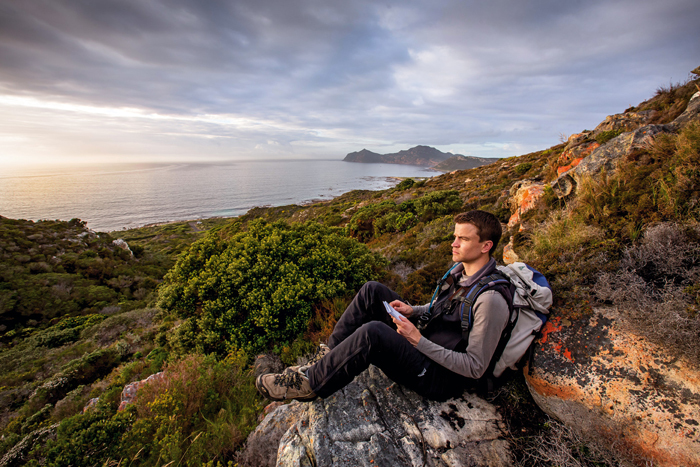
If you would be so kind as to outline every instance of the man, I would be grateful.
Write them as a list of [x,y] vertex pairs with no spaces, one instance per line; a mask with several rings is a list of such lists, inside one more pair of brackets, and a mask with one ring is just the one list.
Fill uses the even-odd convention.
[[[434,301],[427,305],[413,306],[400,300],[397,294],[378,282],[367,282],[360,290],[334,327],[327,346],[322,345],[317,356],[310,365],[287,368],[283,373],[260,375],[255,382],[260,394],[272,400],[326,398],[349,383],[372,363],[380,368],[389,378],[430,399],[441,400],[460,395],[469,383],[481,377],[487,369],[509,318],[508,303],[497,290],[487,290],[479,295],[474,304],[473,325],[467,342],[463,341],[458,296],[481,278],[495,271],[496,263],[492,256],[502,234],[501,224],[494,215],[483,211],[470,211],[456,216],[451,259],[458,264],[449,273]],[[382,302],[387,301],[401,316],[392,319]],[[428,323],[420,330],[415,325],[419,321]]]

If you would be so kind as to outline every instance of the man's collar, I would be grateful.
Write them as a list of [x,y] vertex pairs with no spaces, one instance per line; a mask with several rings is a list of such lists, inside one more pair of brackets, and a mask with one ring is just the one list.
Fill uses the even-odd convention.
[[459,286],[468,287],[472,285],[496,267],[496,262],[494,258],[490,258],[488,262],[474,274],[470,276],[464,276],[463,274],[464,268],[463,264],[459,264],[452,272],[455,277],[456,282],[459,282]]

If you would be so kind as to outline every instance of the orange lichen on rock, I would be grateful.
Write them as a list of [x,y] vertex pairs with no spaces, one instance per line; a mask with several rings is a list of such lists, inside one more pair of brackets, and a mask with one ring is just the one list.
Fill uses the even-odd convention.
[[517,190],[514,196],[511,200],[511,204],[515,209],[508,222],[508,228],[511,228],[521,221],[521,215],[534,208],[538,200],[542,198],[544,194],[544,185],[539,183],[522,186]]
[[563,328],[560,324],[560,317],[555,317],[545,323],[545,324],[541,331],[541,337],[539,342],[542,344],[547,343],[549,338],[549,334],[555,332],[559,331]]

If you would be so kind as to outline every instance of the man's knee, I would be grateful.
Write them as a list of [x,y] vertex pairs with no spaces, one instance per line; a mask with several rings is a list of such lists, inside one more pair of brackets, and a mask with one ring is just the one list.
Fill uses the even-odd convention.
[[371,345],[375,345],[380,344],[386,341],[386,337],[388,333],[396,333],[396,331],[387,324],[380,321],[371,321],[362,325],[355,331],[361,339]]

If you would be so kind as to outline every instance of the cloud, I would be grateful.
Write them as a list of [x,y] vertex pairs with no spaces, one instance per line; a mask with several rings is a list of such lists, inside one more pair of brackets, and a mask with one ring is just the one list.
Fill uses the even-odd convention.
[[[424,143],[463,153],[513,155],[509,151],[542,149],[558,142],[558,135],[593,127],[606,116],[650,97],[658,86],[685,79],[700,53],[698,10],[693,0],[561,1],[552,0],[475,2],[454,0],[385,2],[308,0],[246,0],[207,2],[188,0],[51,0],[9,0],[0,6],[0,116],[21,112],[24,124],[0,129],[0,147],[11,154],[55,153],[57,158],[76,153],[75,135],[83,131],[90,143],[79,153],[136,157],[256,157],[266,148],[291,157],[302,153],[336,158],[365,146],[395,150]],[[21,137],[42,141],[42,145],[23,145]]]

